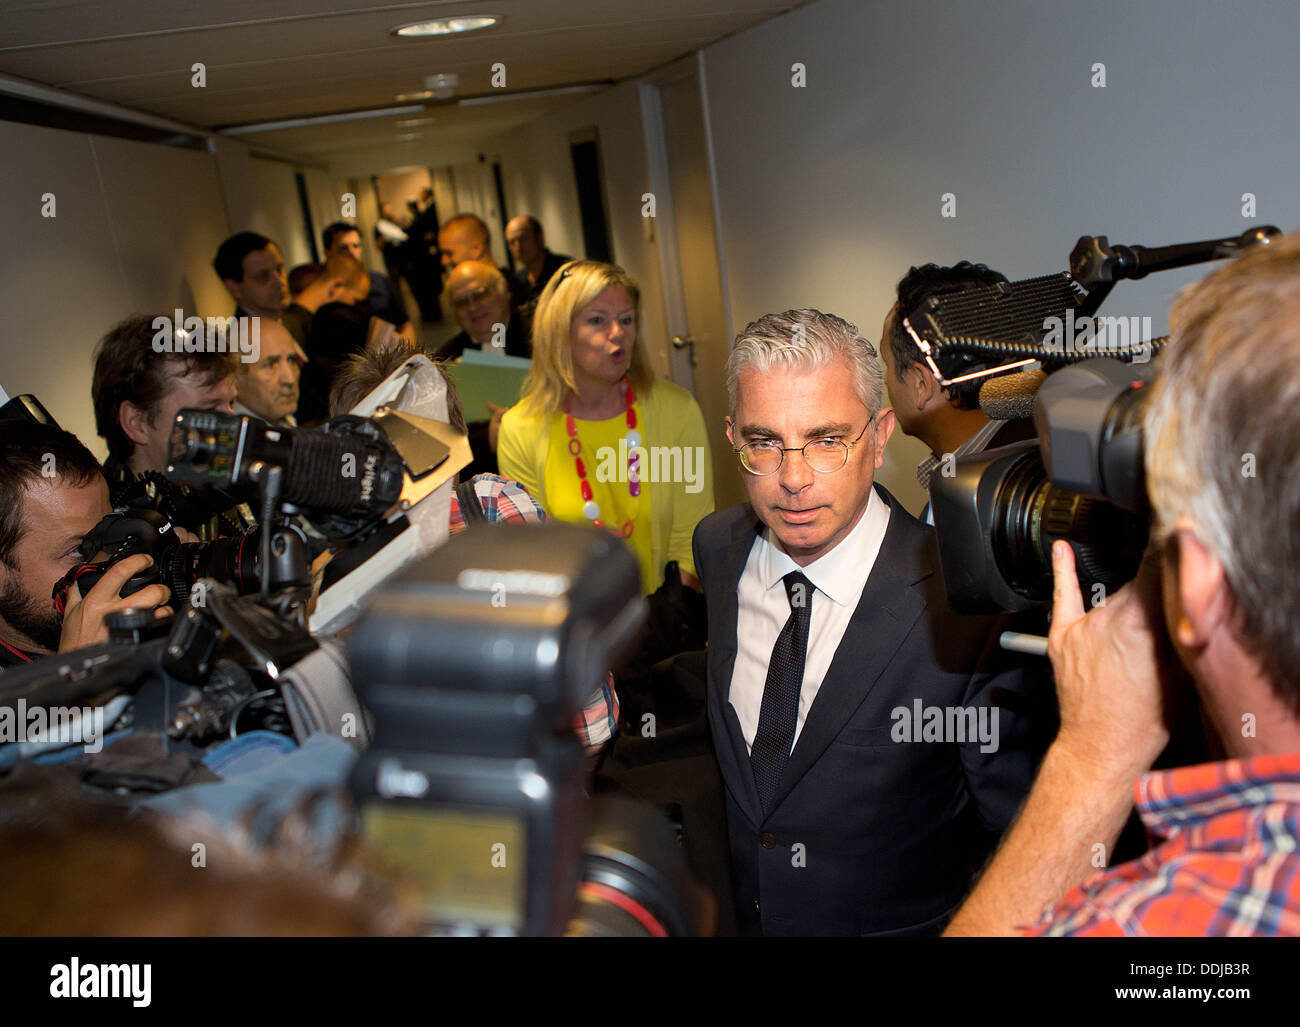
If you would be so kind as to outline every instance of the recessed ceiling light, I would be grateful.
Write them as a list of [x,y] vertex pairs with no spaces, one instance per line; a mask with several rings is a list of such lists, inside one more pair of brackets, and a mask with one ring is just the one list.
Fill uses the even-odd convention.
[[437,37],[479,31],[501,24],[502,18],[498,16],[457,16],[405,24],[391,29],[392,34],[405,38]]
[[399,94],[395,98],[397,101],[402,102],[417,100],[426,100],[434,97],[434,92],[428,89],[423,91]]

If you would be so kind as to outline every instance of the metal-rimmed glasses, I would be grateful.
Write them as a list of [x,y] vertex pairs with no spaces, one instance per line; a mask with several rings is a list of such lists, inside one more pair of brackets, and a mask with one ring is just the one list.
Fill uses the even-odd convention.
[[811,439],[801,447],[782,447],[766,440],[747,443],[738,449],[734,449],[745,469],[756,476],[766,476],[777,472],[783,464],[785,453],[799,451],[810,468],[817,473],[831,473],[840,469],[847,463],[851,451],[876,419],[874,414],[851,444],[839,439],[821,438]]

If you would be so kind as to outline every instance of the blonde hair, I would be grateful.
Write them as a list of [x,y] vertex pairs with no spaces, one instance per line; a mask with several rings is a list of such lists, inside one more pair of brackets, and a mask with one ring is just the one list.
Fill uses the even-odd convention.
[[[551,278],[541,295],[535,311],[532,330],[532,366],[524,383],[521,403],[533,414],[549,415],[562,410],[566,401],[576,390],[572,356],[572,324],[578,313],[610,286],[622,286],[628,293],[639,316],[640,290],[635,280],[620,267],[599,261],[582,260],[565,263]],[[638,337],[632,346],[627,378],[635,390],[643,393],[653,384],[654,376],[643,341]]]

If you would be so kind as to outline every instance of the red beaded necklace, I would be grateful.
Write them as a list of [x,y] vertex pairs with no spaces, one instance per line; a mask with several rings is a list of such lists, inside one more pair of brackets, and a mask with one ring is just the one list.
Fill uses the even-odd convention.
[[[569,439],[568,446],[570,454],[574,457],[575,469],[580,482],[584,517],[595,525],[619,537],[628,538],[632,533],[636,515],[625,521],[620,529],[614,529],[600,521],[601,509],[595,501],[582,456],[582,444],[578,438],[576,421],[566,406],[565,427]],[[642,489],[639,476],[639,450],[642,440],[637,428],[637,419],[634,407],[635,397],[632,385],[625,378],[621,381],[625,388],[627,434],[624,439],[628,450],[628,469],[627,478],[630,496],[638,498]]]

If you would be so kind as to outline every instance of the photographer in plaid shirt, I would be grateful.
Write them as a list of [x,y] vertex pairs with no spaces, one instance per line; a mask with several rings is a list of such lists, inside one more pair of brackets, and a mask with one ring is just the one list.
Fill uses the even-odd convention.
[[[1172,342],[1146,418],[1146,471],[1153,512],[1153,558],[1132,583],[1086,614],[1069,545],[1057,541],[1053,550],[1055,590],[1049,652],[1056,675],[1061,726],[1017,822],[949,929],[952,935],[1300,935],[1300,534],[1300,232],[1260,245],[1181,293],[1171,313]],[[1220,762],[1144,774],[1169,740],[1162,714],[1172,699],[1171,675],[1161,672],[1170,644],[1191,677],[1226,757]],[[1109,851],[1135,799],[1155,846],[1140,860],[1098,872],[1093,854]]]
[[[329,401],[330,416],[346,413],[411,357],[414,351],[400,344],[375,352],[365,352],[351,356],[342,364],[331,385]],[[494,474],[480,474],[471,479],[482,513],[490,524],[545,522],[546,514],[521,484]],[[594,766],[597,759],[617,730],[619,707],[612,676],[608,675],[574,718],[574,730],[583,744],[589,766]],[[446,384],[449,424],[459,432],[467,432],[462,405],[456,387],[440,364],[434,361]],[[468,529],[457,492],[452,490],[450,511],[450,533],[455,536]]]

